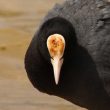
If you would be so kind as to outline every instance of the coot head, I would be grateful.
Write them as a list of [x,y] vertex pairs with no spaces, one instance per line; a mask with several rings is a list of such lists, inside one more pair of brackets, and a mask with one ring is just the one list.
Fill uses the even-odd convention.
[[56,18],[52,18],[48,20],[44,23],[43,24],[40,29],[38,34],[37,43],[39,50],[45,61],[50,62],[53,68],[53,72],[55,80],[55,83],[58,84],[60,76],[60,73],[63,63],[70,58],[72,53],[73,53],[73,50],[76,44],[76,38],[75,31],[71,23],[65,19],[60,17],[54,17]]

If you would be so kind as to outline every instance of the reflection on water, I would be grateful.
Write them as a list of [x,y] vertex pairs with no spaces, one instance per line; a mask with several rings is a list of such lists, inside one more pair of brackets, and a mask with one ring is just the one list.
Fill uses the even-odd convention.
[[34,89],[28,80],[24,68],[24,64],[23,60],[25,52],[27,47],[41,20],[45,15],[48,11],[48,10],[52,8],[55,3],[60,3],[64,0],[0,0],[0,88],[2,88],[0,91],[0,110],[25,110],[23,109],[30,110],[74,110],[79,110],[79,108],[59,98],[46,95],[43,94]]

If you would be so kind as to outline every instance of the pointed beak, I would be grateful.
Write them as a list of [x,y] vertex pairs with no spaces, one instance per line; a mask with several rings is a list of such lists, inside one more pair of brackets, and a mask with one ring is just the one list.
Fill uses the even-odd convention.
[[59,80],[60,76],[60,73],[63,62],[63,59],[57,58],[57,57],[53,59],[51,59],[52,67],[53,65],[54,76],[56,85],[58,85]]
[[54,75],[56,85],[58,85],[59,80],[61,71],[61,69],[63,62],[62,56],[64,55],[65,45],[65,40],[63,36],[59,34],[53,34],[49,36],[47,40],[47,47],[51,58],[51,62],[53,67]]

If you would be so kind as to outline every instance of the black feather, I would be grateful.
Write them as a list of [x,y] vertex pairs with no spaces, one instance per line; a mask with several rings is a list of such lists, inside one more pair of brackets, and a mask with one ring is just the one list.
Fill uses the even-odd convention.
[[[110,110],[110,2],[106,0],[68,0],[62,5],[57,5],[48,13],[38,31],[35,35],[27,51],[25,58],[25,66],[28,76],[34,87],[45,93],[55,95],[61,97],[74,103],[78,105],[86,108],[90,110]],[[50,62],[50,57],[47,49],[46,42],[48,36],[55,33],[58,33],[64,36],[66,43],[66,49],[64,55],[64,62],[61,71],[61,75],[60,80],[58,85],[55,85],[52,66]]]

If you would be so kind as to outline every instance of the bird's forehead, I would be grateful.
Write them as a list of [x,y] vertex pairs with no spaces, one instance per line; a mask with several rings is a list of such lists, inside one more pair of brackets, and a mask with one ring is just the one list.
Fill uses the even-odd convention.
[[47,40],[47,44],[48,48],[62,48],[60,47],[64,48],[61,46],[64,46],[65,45],[65,41],[62,35],[58,34],[52,34],[54,35],[50,35]]
[[54,35],[50,35],[48,38],[48,41],[53,40],[54,40],[54,39],[58,41],[63,41],[61,42],[65,43],[64,37],[62,35],[58,34],[52,34]]
[[57,55],[62,56],[62,55],[64,51],[65,45],[65,41],[62,35],[58,34],[52,34],[54,35],[50,35],[47,40],[47,45],[50,55],[53,57]]

